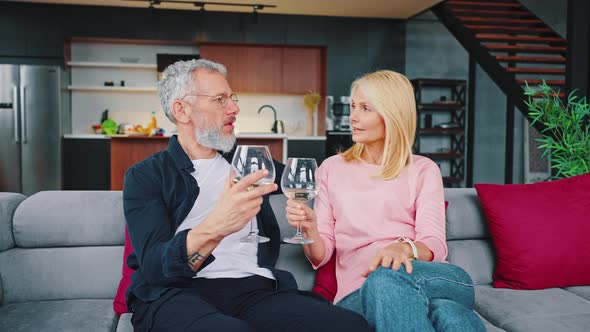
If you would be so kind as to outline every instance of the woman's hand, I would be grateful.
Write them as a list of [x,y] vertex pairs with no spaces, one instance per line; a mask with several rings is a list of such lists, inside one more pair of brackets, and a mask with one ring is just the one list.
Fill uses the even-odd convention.
[[380,266],[387,268],[391,267],[393,270],[397,270],[404,264],[407,273],[412,273],[412,269],[411,258],[413,254],[411,246],[407,243],[401,242],[396,242],[378,251],[376,255],[372,260],[367,271],[363,272],[362,276],[366,278],[371,273],[375,271]]
[[301,222],[301,229],[305,236],[312,239],[316,238],[319,233],[317,226],[317,221],[315,212],[311,208],[306,205],[291,199],[288,199],[286,206],[286,216],[288,221],[293,227],[297,228]]

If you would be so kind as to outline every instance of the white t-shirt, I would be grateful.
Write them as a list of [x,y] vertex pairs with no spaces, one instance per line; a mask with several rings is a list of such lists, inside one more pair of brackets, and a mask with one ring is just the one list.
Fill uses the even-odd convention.
[[[212,252],[215,257],[213,262],[195,274],[195,278],[239,278],[258,275],[271,279],[275,279],[270,270],[258,267],[257,258],[258,244],[240,242],[240,238],[246,236],[250,230],[250,222],[243,229],[224,238]],[[218,153],[213,159],[204,159],[192,160],[195,170],[192,174],[200,188],[200,192],[191,210],[175,233],[196,227],[212,212],[223,190],[230,173],[230,164]],[[254,227],[256,227],[256,217],[253,217]]]

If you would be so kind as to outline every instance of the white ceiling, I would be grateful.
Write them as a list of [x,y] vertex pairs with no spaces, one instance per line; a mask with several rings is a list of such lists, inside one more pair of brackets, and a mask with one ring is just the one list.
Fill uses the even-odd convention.
[[[276,8],[265,8],[259,13],[330,16],[379,18],[391,18],[404,19],[412,16],[443,0],[212,0],[207,2],[219,2],[249,4],[276,5]],[[141,2],[121,0],[8,0],[14,2],[61,4],[80,5],[109,6],[148,8],[148,1]],[[190,3],[200,0],[176,0],[187,2],[187,4],[177,3],[164,3],[154,6],[155,8],[189,10],[199,10]],[[207,4],[204,9],[211,11],[250,12],[254,10],[250,7],[224,6]]]

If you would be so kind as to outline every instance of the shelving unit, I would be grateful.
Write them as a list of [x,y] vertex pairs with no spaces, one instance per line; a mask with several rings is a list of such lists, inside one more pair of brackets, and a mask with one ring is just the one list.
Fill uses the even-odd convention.
[[[157,65],[157,54],[198,54],[199,50],[196,42],[159,40],[92,38],[73,37],[64,46],[65,65],[70,75],[70,83],[67,89],[70,93],[70,98],[72,113],[71,132],[75,134],[92,134],[92,126],[98,124],[104,111],[109,110],[109,117],[118,123],[144,124],[149,122],[151,113],[155,112],[158,125],[169,133],[176,129],[161,110],[157,87],[158,78]],[[113,86],[106,86],[106,82],[113,82]]]
[[[417,135],[414,148],[415,153],[432,159],[442,168],[444,187],[462,187],[465,183],[465,153],[466,143],[465,139],[466,125],[466,80],[420,78],[411,81],[414,87],[417,111]],[[434,149],[433,144],[429,145],[422,141],[427,137],[440,137],[443,141],[438,141],[435,145],[445,143],[446,147]],[[445,97],[445,100],[435,101],[432,96]],[[451,127],[442,128],[444,123]]]
[[66,63],[68,67],[92,68],[109,68],[132,69],[138,69],[153,70],[157,69],[157,64],[139,63],[128,63],[106,62],[101,62],[71,61]]
[[75,86],[71,85],[67,87],[69,91],[85,91],[89,92],[93,91],[106,92],[156,92],[158,88],[154,87],[132,87],[122,86],[124,87],[118,86],[83,86],[79,85]]

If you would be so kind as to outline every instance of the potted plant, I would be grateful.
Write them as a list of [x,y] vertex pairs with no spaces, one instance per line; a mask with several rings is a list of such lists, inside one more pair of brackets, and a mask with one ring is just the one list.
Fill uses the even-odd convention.
[[590,172],[590,106],[587,102],[586,97],[580,99],[574,94],[575,90],[569,94],[566,106],[559,96],[559,92],[554,90],[544,81],[537,87],[540,89],[534,89],[526,85],[525,94],[529,99],[525,102],[528,108],[528,113],[533,120],[531,125],[539,121],[546,127],[541,132],[542,138],[536,140],[542,144],[538,148],[544,150],[542,156],[550,159],[553,179],[572,177]]

